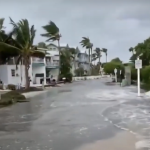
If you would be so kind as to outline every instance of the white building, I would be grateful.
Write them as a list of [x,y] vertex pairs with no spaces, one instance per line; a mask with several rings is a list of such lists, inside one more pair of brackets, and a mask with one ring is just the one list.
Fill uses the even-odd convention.
[[[29,73],[29,78],[31,79],[30,86],[42,84],[44,78],[44,83],[45,85],[50,77],[50,79],[54,79],[56,80],[58,76],[59,60],[59,51],[57,46],[53,44],[49,44],[47,47],[47,49],[39,48],[38,49],[46,52],[46,57],[42,59],[43,58],[34,58],[36,57],[31,58],[30,62]],[[0,81],[1,79],[4,84],[20,84],[23,86],[25,86],[25,69],[24,65],[19,64],[17,69],[16,70],[15,59],[13,58],[6,64],[0,64]],[[89,61],[88,56],[86,53],[78,53],[74,62],[72,62],[72,71],[73,75],[75,75],[74,72],[77,68],[82,67],[84,68],[82,69],[89,71],[90,69]],[[65,49],[68,45],[64,46],[61,46],[61,51],[64,47]]]
[[[14,85],[21,84],[23,86],[25,86],[26,81],[25,76],[25,66],[20,64],[19,64],[16,69],[15,60],[13,57],[9,62],[5,64],[1,64],[0,67],[0,79],[3,83],[7,85],[10,84],[16,84]],[[44,84],[46,84],[46,78],[45,63],[45,59],[37,58],[31,58],[29,70],[29,78],[31,79],[31,83],[30,81],[31,86],[36,84],[37,85],[42,83],[44,77]]]

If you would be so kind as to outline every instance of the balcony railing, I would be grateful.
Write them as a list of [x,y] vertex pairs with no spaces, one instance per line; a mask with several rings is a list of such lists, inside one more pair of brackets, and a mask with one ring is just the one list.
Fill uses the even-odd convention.
[[59,65],[58,62],[46,62],[46,66],[51,67],[57,67]]
[[40,58],[32,58],[32,62],[35,63],[44,63],[44,59]]

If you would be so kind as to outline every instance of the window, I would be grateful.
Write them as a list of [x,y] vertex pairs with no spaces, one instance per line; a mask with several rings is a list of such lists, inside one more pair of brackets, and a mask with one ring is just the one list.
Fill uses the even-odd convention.
[[15,70],[13,69],[11,69],[11,76],[15,76]]

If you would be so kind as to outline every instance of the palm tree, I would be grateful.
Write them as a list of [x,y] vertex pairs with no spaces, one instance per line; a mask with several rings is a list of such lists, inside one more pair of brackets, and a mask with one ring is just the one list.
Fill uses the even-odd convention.
[[97,48],[93,51],[95,51],[95,55],[96,57],[94,58],[99,59],[99,65],[100,63],[100,59],[102,55],[101,54],[102,50],[99,48]]
[[59,57],[59,63],[58,61],[59,65],[58,75],[58,79],[59,81],[60,69],[60,50],[61,52],[60,47],[60,41],[61,35],[59,29],[54,22],[50,21],[48,24],[48,25],[43,26],[43,28],[46,32],[47,33],[43,34],[40,35],[49,38],[45,41],[49,42],[50,41],[57,41],[58,43]]
[[105,48],[102,48],[102,52],[104,52],[106,57],[106,64],[107,62],[107,51],[109,51]]
[[132,52],[133,54],[134,49],[135,48],[131,47],[129,48],[129,52]]
[[101,64],[100,59],[102,55],[101,54],[102,50],[99,48],[97,48],[93,51],[95,51],[95,55],[96,55],[95,59],[99,59],[98,65],[99,63],[100,66],[99,71],[100,73]]
[[3,23],[4,25],[4,18],[0,18],[0,32],[1,32],[5,31],[3,30],[4,28]]
[[76,57],[79,52],[79,49],[77,48],[69,48],[70,53],[71,52],[73,60],[74,70],[76,70]]
[[82,41],[80,42],[82,46],[83,47],[84,47],[89,50],[89,63],[91,63],[91,57],[93,45],[90,41],[91,40],[87,37],[82,37]]
[[12,33],[6,34],[5,30],[4,29],[3,22],[4,24],[4,18],[0,19],[0,63],[3,64],[4,64],[9,61],[10,58],[18,56],[18,49],[12,45],[14,45],[14,43],[12,37]]
[[30,61],[31,57],[38,57],[43,58],[45,57],[45,53],[42,52],[35,49],[37,48],[33,47],[33,43],[35,36],[36,31],[33,24],[30,29],[29,24],[29,23],[27,19],[23,19],[16,23],[10,18],[10,23],[13,27],[12,36],[13,34],[14,40],[14,45],[18,50],[19,55],[17,59],[16,64],[17,66],[23,59],[23,62],[25,66],[25,73],[26,83],[25,87],[27,90],[30,86],[29,75],[29,69]]

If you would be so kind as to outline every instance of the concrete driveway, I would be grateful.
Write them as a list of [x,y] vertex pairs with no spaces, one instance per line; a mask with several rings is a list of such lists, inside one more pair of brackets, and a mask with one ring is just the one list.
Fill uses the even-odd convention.
[[[30,103],[19,103],[10,107],[4,108],[0,110],[0,149],[5,150],[101,150],[134,150],[136,145],[139,141],[136,135],[129,131],[132,129],[126,130],[121,126],[117,126],[122,120],[122,116],[117,115],[118,118],[115,118],[112,114],[118,113],[121,111],[125,111],[123,103],[129,106],[128,102],[129,103],[133,102],[137,99],[134,86],[133,88],[120,88],[119,85],[113,86],[105,85],[106,79],[98,79],[100,80],[95,80],[76,82],[71,84],[67,84],[62,87],[57,87],[52,89],[48,92],[42,94],[37,97],[33,98]],[[125,118],[126,124],[129,124],[129,120],[128,122]],[[142,101],[142,98],[137,100]]]

